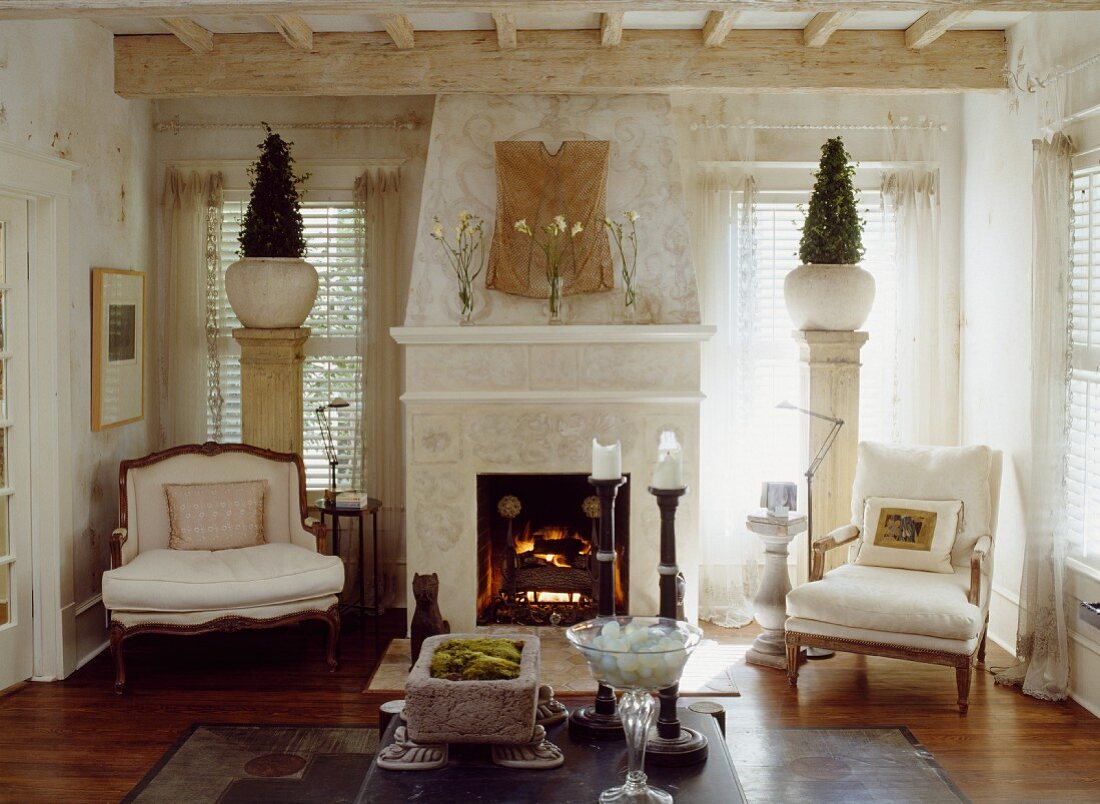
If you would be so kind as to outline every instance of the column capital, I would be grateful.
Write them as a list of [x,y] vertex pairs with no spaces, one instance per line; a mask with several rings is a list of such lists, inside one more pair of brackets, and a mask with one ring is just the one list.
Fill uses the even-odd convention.
[[865,331],[796,330],[791,334],[799,348],[801,362],[807,363],[852,363],[859,364],[859,356],[861,348],[868,340],[869,334]]

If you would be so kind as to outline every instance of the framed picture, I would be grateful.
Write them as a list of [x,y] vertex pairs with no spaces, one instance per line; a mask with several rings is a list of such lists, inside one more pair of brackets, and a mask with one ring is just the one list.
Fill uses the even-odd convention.
[[91,414],[93,431],[99,431],[140,420],[144,415],[144,350],[145,276],[143,272],[101,268],[94,268],[92,272],[92,365]]

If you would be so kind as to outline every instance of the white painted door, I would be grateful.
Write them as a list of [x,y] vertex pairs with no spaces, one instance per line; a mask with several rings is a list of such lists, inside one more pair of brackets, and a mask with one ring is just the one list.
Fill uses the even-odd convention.
[[30,430],[28,352],[28,215],[26,201],[0,196],[0,689],[29,678],[33,671],[32,583],[30,501]]

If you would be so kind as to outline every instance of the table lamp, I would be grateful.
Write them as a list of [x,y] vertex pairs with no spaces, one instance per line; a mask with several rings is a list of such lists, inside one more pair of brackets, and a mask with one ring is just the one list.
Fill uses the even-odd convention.
[[332,435],[328,414],[328,409],[341,409],[350,407],[348,400],[335,395],[327,405],[318,406],[314,411],[318,422],[325,451],[329,464],[329,488],[324,491],[324,499],[327,504],[334,504],[337,492],[336,488],[336,469],[339,463]]

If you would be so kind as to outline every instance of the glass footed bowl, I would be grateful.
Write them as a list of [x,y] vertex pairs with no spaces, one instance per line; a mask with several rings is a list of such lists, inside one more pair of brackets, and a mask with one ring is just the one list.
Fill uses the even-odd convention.
[[577,624],[566,630],[566,637],[585,659],[592,675],[597,681],[618,690],[658,690],[678,683],[688,658],[702,640],[702,630],[688,623],[660,617],[617,616],[613,617],[600,617]]

